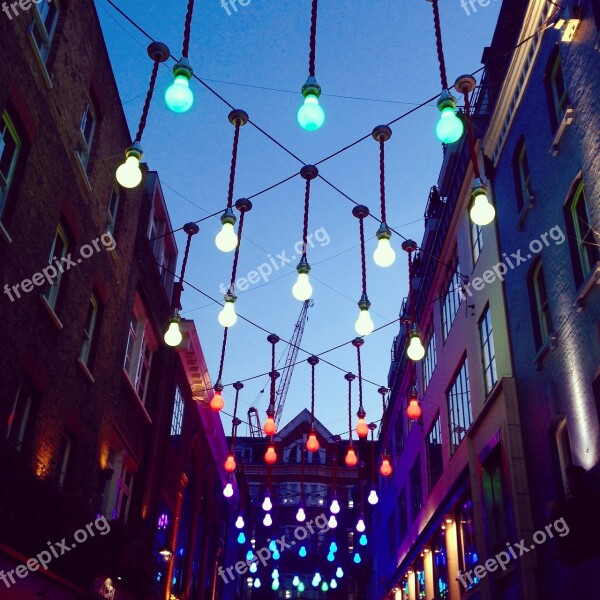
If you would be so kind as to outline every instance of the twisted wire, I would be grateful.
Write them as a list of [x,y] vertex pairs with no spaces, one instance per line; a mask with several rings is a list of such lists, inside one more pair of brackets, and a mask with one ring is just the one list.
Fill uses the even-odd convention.
[[194,4],[194,0],[189,0],[188,5],[185,23],[184,30],[184,36],[182,54],[183,57],[188,58],[189,54],[189,49],[191,33],[191,29],[192,19]]
[[387,222],[386,215],[385,184],[385,152],[384,148],[385,144],[385,138],[382,134],[379,139],[380,145],[380,186],[381,208],[381,221],[385,223]]
[[143,109],[137,133],[134,141],[141,142],[142,138],[147,122],[150,107],[155,87],[160,61],[155,59],[153,66],[149,87]]
[[315,76],[315,66],[316,44],[317,15],[317,10],[318,0],[312,0],[311,23],[310,42],[309,65],[309,75],[313,77]]
[[225,328],[223,338],[221,351],[219,368],[217,381],[220,382],[222,377],[223,372],[226,349],[228,333],[228,328]]
[[473,130],[471,119],[469,93],[466,88],[463,92],[465,107],[465,113],[467,125],[468,139],[471,162],[472,162],[474,173],[476,178],[480,179],[480,172],[476,154],[474,141]]
[[239,258],[239,253],[241,244],[245,213],[245,211],[241,211],[238,232],[238,242],[237,246],[235,250],[234,258],[232,268],[232,272],[230,286],[230,291],[233,292],[235,287],[235,281],[236,277]]
[[448,85],[442,40],[441,28],[439,11],[438,0],[432,0],[434,16],[434,21],[436,40],[436,44],[439,66],[442,88],[447,91]]
[[309,215],[310,193],[311,182],[310,178],[306,179],[305,192],[304,212],[303,227],[303,246],[302,257],[306,258],[307,253],[308,241],[308,233]]
[[362,365],[361,360],[360,345],[356,345],[357,351],[358,379],[359,389],[359,411],[363,411],[363,401],[362,378]]
[[365,242],[364,227],[363,219],[359,219],[360,240],[361,248],[362,274],[362,292],[365,296],[367,292],[366,267]]
[[235,128],[231,163],[229,184],[228,191],[227,208],[232,208],[233,204],[234,183],[235,179],[237,160],[238,149],[239,141],[239,133],[241,124],[238,118],[235,122]]

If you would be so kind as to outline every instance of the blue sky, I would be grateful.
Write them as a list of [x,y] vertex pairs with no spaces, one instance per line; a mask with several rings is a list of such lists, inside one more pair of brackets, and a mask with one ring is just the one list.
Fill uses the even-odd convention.
[[[300,89],[308,74],[310,0],[252,0],[229,16],[218,0],[196,1],[189,58],[197,74],[307,163],[316,162],[441,91],[430,2],[422,1],[403,3],[390,0],[320,3],[315,74],[324,91],[321,101],[328,119],[320,131],[308,133],[298,127],[295,116],[301,101]],[[230,108],[194,81],[195,105],[189,113],[176,116],[165,107],[162,94],[173,79],[169,69],[161,68],[143,143],[146,162],[161,178],[174,228],[222,209],[226,203],[233,131],[227,117]],[[361,291],[358,223],[351,213],[353,204],[318,179],[312,186],[309,233],[320,232],[308,254],[315,305],[310,310],[302,347],[315,354],[352,339]],[[387,213],[389,225],[420,243],[423,231],[423,214],[430,187],[436,183],[443,152],[433,133],[438,114],[433,103],[392,126],[393,136],[386,146]],[[238,275],[244,276],[281,252],[294,257],[294,244],[302,239],[304,181],[298,177],[256,199],[245,223]],[[152,67],[145,51],[148,41],[103,0],[96,3],[130,129],[136,131]],[[440,8],[449,82],[480,67],[483,48],[490,43],[501,4],[496,0],[468,15],[457,0],[442,0]],[[236,311],[289,340],[302,305],[291,296],[297,259],[237,296]],[[241,128],[235,198],[249,196],[300,170],[301,165],[250,125]],[[319,167],[322,175],[379,216],[379,149],[371,137]],[[407,289],[407,263],[397,235],[391,239],[399,257],[393,267],[381,270],[372,263],[377,222],[367,220],[367,276],[372,315],[376,328],[396,318]],[[216,218],[200,223],[200,233],[193,240],[186,279],[213,297],[220,298],[219,285],[230,280],[232,254],[219,253],[213,242],[221,222]],[[223,381],[229,383],[270,370],[270,346],[263,332],[240,320],[230,332]],[[173,55],[180,56],[187,1],[115,2],[155,38],[168,44]],[[316,415],[334,434],[347,431],[346,386],[342,372],[321,362],[317,367]],[[189,287],[183,293],[183,315],[196,321],[212,378],[216,378],[223,330],[216,320],[220,308]],[[364,378],[386,385],[391,344],[398,330],[396,323],[367,337],[362,350]],[[310,366],[304,362],[296,367],[281,425],[310,405]],[[248,382],[240,397],[240,418],[245,419],[249,405],[258,406],[263,421],[268,401],[267,377]],[[351,345],[327,354],[327,360],[356,373],[356,352]],[[364,403],[368,419],[380,419],[381,405],[376,386],[364,385]],[[224,394],[228,413],[234,407],[231,387]],[[176,234],[180,251],[184,248],[185,233]],[[230,427],[230,418],[223,416],[226,432]],[[286,349],[280,342],[278,356]]]

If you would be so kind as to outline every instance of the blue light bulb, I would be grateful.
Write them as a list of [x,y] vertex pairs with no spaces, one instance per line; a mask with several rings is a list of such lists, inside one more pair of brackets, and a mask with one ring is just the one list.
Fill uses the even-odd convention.
[[367,538],[366,534],[363,533],[360,537],[359,542],[360,545],[365,546],[367,545]]
[[303,558],[307,556],[307,552],[305,546],[301,546],[300,550],[299,551],[299,556]]
[[246,542],[246,538],[244,533],[245,532],[241,531],[238,536],[237,541],[239,544],[243,544]]

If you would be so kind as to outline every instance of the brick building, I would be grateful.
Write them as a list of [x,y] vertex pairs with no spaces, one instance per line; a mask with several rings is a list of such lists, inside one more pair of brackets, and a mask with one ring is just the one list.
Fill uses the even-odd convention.
[[[164,346],[161,338],[170,313],[177,249],[158,175],[148,171],[143,185],[127,192],[116,185],[113,172],[131,140],[93,2],[39,2],[17,16],[0,20],[0,279],[3,291],[0,303],[5,330],[0,357],[0,574],[0,595],[3,599],[64,598],[128,598],[218,597],[213,556],[226,550],[220,525],[228,511],[220,492],[225,443],[221,423],[207,408],[211,386],[194,323],[185,321],[184,341],[177,352]],[[71,547],[50,556],[47,569],[18,567],[65,538]],[[174,554],[166,561],[158,551],[170,548]]]

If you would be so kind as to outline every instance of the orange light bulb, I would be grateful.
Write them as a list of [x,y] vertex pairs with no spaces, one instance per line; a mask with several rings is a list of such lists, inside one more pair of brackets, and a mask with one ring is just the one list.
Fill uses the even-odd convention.
[[229,454],[224,464],[225,471],[229,473],[231,473],[235,471],[237,465],[234,456],[231,454]]
[[392,467],[390,462],[389,457],[385,456],[382,458],[382,462],[380,468],[380,472],[382,476],[387,477],[391,475],[392,471]]
[[359,437],[364,438],[368,435],[369,429],[367,424],[364,418],[362,416],[358,421],[356,428],[356,432]]
[[275,435],[276,431],[277,431],[277,427],[273,417],[272,416],[268,416],[263,428],[264,433],[269,436],[271,435]]
[[210,406],[213,411],[218,412],[222,410],[224,406],[224,401],[222,397],[222,395],[220,391],[216,391],[213,397],[210,402]]
[[345,464],[349,467],[353,467],[357,465],[358,459],[356,452],[353,446],[349,446],[345,459]]
[[306,449],[310,452],[314,452],[318,451],[320,446],[315,432],[311,432],[308,437],[306,444]]
[[277,455],[276,453],[273,445],[269,445],[264,457],[267,464],[273,464],[275,463],[277,459]]
[[409,419],[413,420],[417,420],[421,417],[422,413],[421,407],[419,405],[418,400],[412,398],[406,412]]

